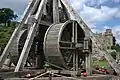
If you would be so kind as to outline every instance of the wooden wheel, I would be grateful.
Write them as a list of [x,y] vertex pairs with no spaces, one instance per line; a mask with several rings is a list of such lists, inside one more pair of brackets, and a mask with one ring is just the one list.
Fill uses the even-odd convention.
[[51,25],[48,29],[45,35],[44,40],[44,52],[46,59],[48,62],[61,67],[67,69],[71,69],[73,66],[74,62],[73,62],[74,53],[78,53],[77,54],[81,52],[81,46],[77,46],[77,45],[82,44],[84,43],[82,42],[85,36],[84,32],[80,26],[76,21],[70,20],[68,21],[64,22],[66,23],[55,24]]
[[[18,43],[18,54],[17,58],[19,59],[19,57],[20,55],[26,40],[27,36],[27,30],[23,30],[22,32],[21,30],[21,34],[18,40],[19,40]],[[35,60],[34,62],[35,59],[35,46],[33,41],[33,44],[29,54],[29,58],[28,56],[26,64],[25,66],[27,66],[27,62],[32,68],[34,65]],[[16,66],[17,64],[17,62],[16,62]],[[17,60],[16,60],[15,61],[19,61]],[[34,51],[34,55],[33,53]],[[32,53],[31,54],[31,52],[32,52]]]
[[[46,32],[47,28],[46,26],[40,25],[39,30],[38,28],[38,33],[37,33],[35,38],[34,39],[30,50],[29,53],[26,63],[27,64],[32,67],[41,68],[43,68],[45,58],[44,57],[43,44],[45,32]],[[18,53],[19,51],[18,59],[20,55],[22,50],[27,37],[27,30],[23,30],[25,31],[22,31],[20,36],[18,40],[19,40],[18,43]],[[17,60],[15,60],[16,62],[17,65]]]

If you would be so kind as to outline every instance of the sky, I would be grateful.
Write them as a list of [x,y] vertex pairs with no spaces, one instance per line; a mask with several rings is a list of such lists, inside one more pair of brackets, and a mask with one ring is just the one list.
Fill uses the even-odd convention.
[[[105,30],[105,29],[109,28],[113,30],[113,33],[116,38],[118,44],[119,43],[120,45],[120,0],[67,0],[72,7],[73,5],[73,7],[80,16],[92,30],[94,32],[104,32]],[[28,4],[28,2],[31,0],[0,0],[0,8],[6,7],[9,8],[13,9],[15,11],[19,17],[19,20],[22,15],[25,9]]]

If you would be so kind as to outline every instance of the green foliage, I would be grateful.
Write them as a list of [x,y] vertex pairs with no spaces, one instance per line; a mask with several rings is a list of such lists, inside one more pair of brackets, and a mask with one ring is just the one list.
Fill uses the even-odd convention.
[[10,22],[18,17],[14,12],[14,11],[9,8],[4,8],[0,9],[0,25],[1,23],[5,24],[5,27],[7,22],[8,26],[10,26]]
[[116,43],[116,39],[113,35],[113,45],[117,44]]
[[116,45],[114,45],[112,46],[111,47],[112,50],[116,50]]
[[[7,43],[10,38],[10,37],[16,26],[16,22],[13,22],[13,20],[14,20],[19,16],[16,15],[12,9],[8,8],[4,8],[0,9],[0,48],[3,50]],[[4,24],[4,25],[3,26],[3,24]],[[6,26],[7,26],[7,27],[6,28]]]
[[116,59],[116,52],[119,52],[120,53],[120,45],[119,44],[113,45],[111,48],[112,49],[116,50],[116,52],[111,52],[110,54],[111,54],[112,57],[113,57],[114,59]]
[[115,48],[117,52],[120,52],[120,45],[118,44],[116,44],[116,48]]
[[4,49],[4,47],[5,47],[7,43],[10,38],[10,37],[13,32],[15,28],[15,25],[12,24],[15,22],[11,22],[11,26],[7,27],[3,26],[0,26],[0,48]]
[[110,53],[113,58],[116,59],[116,52],[112,52]]
[[100,66],[98,67],[102,67],[103,66],[107,69],[111,68],[110,67],[110,64],[105,60],[95,60],[97,61],[93,61],[93,66],[98,65]]
[[120,45],[118,44],[111,46],[111,49],[114,49],[118,52],[120,52]]

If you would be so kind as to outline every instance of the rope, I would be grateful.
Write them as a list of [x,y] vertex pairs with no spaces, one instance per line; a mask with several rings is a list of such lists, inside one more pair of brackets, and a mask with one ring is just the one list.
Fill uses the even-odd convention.
[[47,74],[48,73],[50,72],[48,71],[44,73],[37,76],[33,78],[27,79],[29,80],[33,80],[43,76]]
[[43,76],[49,73],[49,74],[57,76],[64,78],[72,79],[77,80],[82,80],[84,79],[80,79],[72,77],[68,77],[56,74],[50,71],[48,71],[44,73],[37,76],[33,78],[27,79],[29,80],[33,80]]
[[80,79],[72,77],[68,77],[56,74],[52,73],[51,72],[52,75],[59,76],[65,78],[77,80],[82,80],[84,79]]

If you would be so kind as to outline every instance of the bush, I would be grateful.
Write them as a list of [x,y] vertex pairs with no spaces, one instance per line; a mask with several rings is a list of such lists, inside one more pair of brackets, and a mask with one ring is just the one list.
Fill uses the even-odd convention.
[[116,59],[116,52],[112,52],[110,53],[113,58]]

